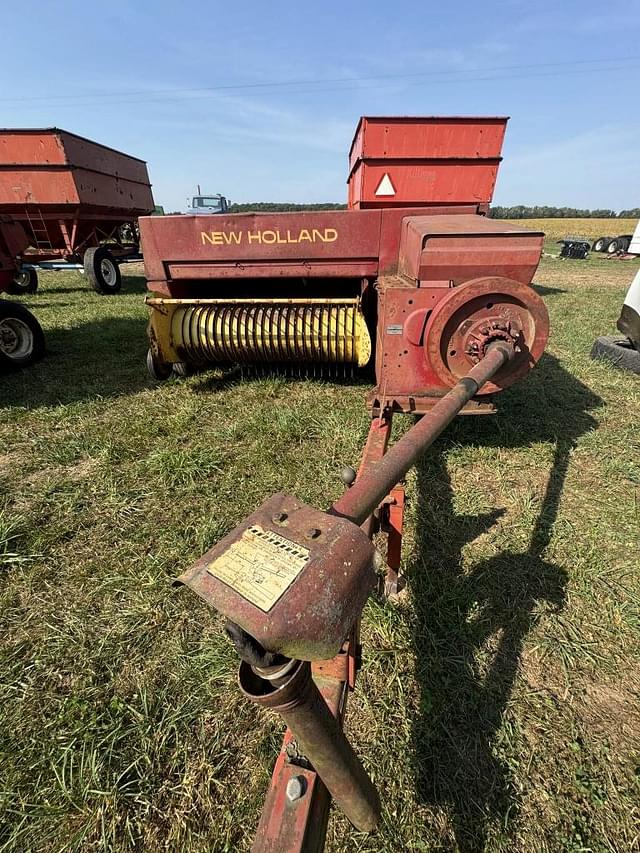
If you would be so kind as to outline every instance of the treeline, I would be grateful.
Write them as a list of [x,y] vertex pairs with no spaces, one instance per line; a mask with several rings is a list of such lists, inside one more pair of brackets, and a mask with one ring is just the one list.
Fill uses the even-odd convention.
[[488,216],[499,219],[558,218],[640,218],[640,208],[623,210],[618,213],[610,209],[580,209],[568,207],[538,206],[530,206],[518,205],[509,207],[493,205]]
[[338,203],[326,203],[306,204],[284,203],[256,202],[257,203],[231,204],[229,208],[230,212],[234,213],[253,212],[282,212],[305,211],[338,210],[346,209],[347,205]]
[[[628,209],[617,212],[611,209],[582,209],[567,207],[514,205],[510,207],[495,205],[490,208],[489,216],[496,219],[566,218],[640,218],[640,208]],[[253,212],[280,212],[336,210],[346,209],[347,205],[338,203],[297,204],[291,203],[254,202],[252,203],[235,204],[230,205],[230,212],[234,213]]]

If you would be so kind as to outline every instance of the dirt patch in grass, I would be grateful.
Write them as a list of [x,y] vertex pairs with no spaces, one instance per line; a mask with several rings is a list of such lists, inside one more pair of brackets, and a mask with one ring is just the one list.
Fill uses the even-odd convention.
[[12,450],[12,452],[0,454],[0,475],[12,475],[23,466],[27,458],[27,454],[18,450]]
[[615,740],[619,744],[632,744],[637,748],[640,744],[640,681],[636,672],[627,676],[614,684],[602,683],[585,684],[583,694],[578,699],[579,712],[585,723]]
[[63,466],[52,466],[34,471],[25,478],[25,483],[30,486],[35,486],[47,481],[68,481],[74,483],[79,482],[87,478],[95,471],[97,463],[95,459],[85,459],[74,464]]

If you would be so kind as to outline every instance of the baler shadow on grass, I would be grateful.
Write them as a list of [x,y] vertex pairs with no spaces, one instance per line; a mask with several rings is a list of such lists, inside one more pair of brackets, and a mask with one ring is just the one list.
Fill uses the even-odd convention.
[[26,370],[14,373],[0,374],[0,408],[34,408],[70,404],[93,398],[108,398],[135,393],[152,385],[145,368],[147,344],[145,318],[119,317],[108,317],[68,329],[56,328],[46,330],[46,353],[43,359]]
[[543,296],[547,296],[566,293],[568,291],[566,289],[555,287],[551,287],[544,285],[533,283],[532,287],[538,295]]
[[[553,356],[546,354],[528,380],[503,394],[500,419],[459,420],[450,432],[417,467],[416,546],[414,560],[407,571],[416,617],[415,635],[416,675],[421,690],[420,713],[413,726],[415,774],[418,801],[443,808],[448,813],[457,848],[464,853],[479,853],[485,849],[489,828],[511,838],[518,826],[519,787],[510,766],[500,758],[497,743],[520,664],[526,638],[544,614],[559,612],[564,607],[568,577],[564,568],[544,558],[551,539],[573,446],[579,437],[597,426],[589,411],[599,406],[602,400],[562,368]],[[465,545],[490,530],[506,512],[498,508],[475,515],[457,514],[454,507],[455,494],[447,467],[446,452],[452,441],[459,446],[518,448],[541,442],[555,442],[552,464],[538,517],[522,529],[523,541],[530,540],[522,552],[510,550],[479,561],[470,571],[465,570],[463,551]],[[495,477],[518,478],[496,465]]]

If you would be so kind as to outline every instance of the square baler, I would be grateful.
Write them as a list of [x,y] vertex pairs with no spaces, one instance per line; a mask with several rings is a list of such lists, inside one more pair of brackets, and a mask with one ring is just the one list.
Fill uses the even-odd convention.
[[[178,579],[227,618],[226,630],[241,659],[239,685],[247,699],[278,712],[288,725],[252,850],[256,851],[319,851],[323,845],[331,797],[360,831],[374,831],[380,817],[380,797],[341,728],[346,702],[362,660],[358,626],[363,605],[378,583],[388,596],[397,593],[404,505],[403,475],[458,414],[491,412],[493,395],[525,375],[542,355],[548,335],[548,312],[531,285],[542,251],[543,234],[488,218],[506,123],[505,118],[362,117],[350,151],[348,210],[331,212],[154,217],[140,220],[151,311],[149,366],[154,377],[225,365],[336,372],[370,370],[376,377],[368,403],[373,420],[358,472],[346,470],[344,492],[325,512],[303,504],[293,495],[275,494]],[[393,412],[418,413],[420,419],[392,448],[388,447]],[[370,541],[377,533],[386,535],[385,557]]]
[[[376,385],[370,397],[372,409],[424,412],[457,381],[499,331],[479,335],[478,330],[497,321],[520,322],[538,299],[529,286],[541,255],[543,235],[485,216],[493,194],[506,118],[378,118],[361,118],[350,152],[348,211],[153,217],[140,219],[151,312],[149,366],[154,377],[168,377],[173,364],[181,374],[204,367],[236,364],[313,370],[340,374],[352,369],[375,368]],[[532,354],[519,354],[517,363],[469,403],[467,411],[490,411],[489,397],[542,352],[534,334]],[[461,287],[470,296],[472,283],[475,296],[461,312],[474,329],[452,342],[449,315],[454,309],[459,320]],[[497,299],[480,301],[498,285]]]

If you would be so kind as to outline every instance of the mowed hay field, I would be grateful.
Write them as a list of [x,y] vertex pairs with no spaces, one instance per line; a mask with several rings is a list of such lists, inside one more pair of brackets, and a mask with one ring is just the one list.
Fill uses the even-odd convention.
[[[368,385],[274,379],[241,382],[235,374],[209,373],[156,386],[147,376],[143,277],[125,277],[122,295],[108,299],[91,293],[80,274],[43,274],[39,293],[24,300],[45,326],[50,353],[33,369],[0,380],[0,851],[248,851],[282,733],[277,720],[242,699],[236,686],[237,659],[223,635],[221,620],[189,591],[172,588],[172,579],[275,490],[289,491],[322,508],[341,493],[340,466],[357,463],[369,425],[364,400]],[[595,258],[587,262],[544,259],[535,281],[551,312],[552,335],[548,352],[530,377],[501,396],[498,416],[456,421],[407,479],[409,502],[403,566],[409,585],[397,603],[371,598],[363,619],[364,665],[348,709],[347,729],[384,799],[383,825],[374,837],[360,836],[334,808],[326,848],[331,851],[637,851],[640,820],[640,438],[640,378],[588,359],[594,337],[614,331],[624,292],[640,264]],[[411,420],[397,418],[398,434]]]
[[582,219],[570,218],[558,219],[530,219],[508,220],[517,225],[534,230],[541,230],[545,232],[548,250],[553,250],[551,244],[567,236],[582,236],[590,238],[592,241],[602,236],[615,236],[633,233],[637,224],[637,219],[608,219],[588,218]]

